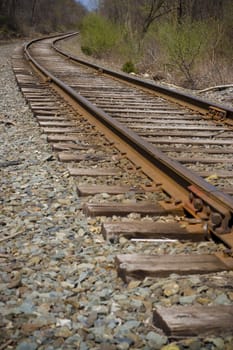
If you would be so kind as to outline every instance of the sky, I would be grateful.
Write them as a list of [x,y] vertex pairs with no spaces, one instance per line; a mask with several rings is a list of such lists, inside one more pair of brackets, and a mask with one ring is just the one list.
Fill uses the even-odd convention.
[[94,3],[95,5],[95,1],[91,0],[77,0],[90,10],[94,9],[95,8]]

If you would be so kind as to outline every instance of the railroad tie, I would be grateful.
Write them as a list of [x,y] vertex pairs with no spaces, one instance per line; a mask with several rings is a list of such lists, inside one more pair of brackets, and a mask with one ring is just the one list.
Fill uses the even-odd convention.
[[119,276],[126,282],[130,281],[132,278],[137,279],[143,279],[146,277],[167,277],[173,273],[181,275],[204,274],[232,270],[233,266],[233,259],[227,258],[220,254],[198,254],[176,255],[151,255],[129,254],[117,255],[115,259],[116,268]]
[[191,306],[173,306],[168,308],[157,306],[153,313],[153,322],[154,326],[163,330],[166,335],[174,338],[177,337],[197,336],[207,334],[220,334],[224,332],[233,332],[233,305],[216,305],[212,306],[194,305]]
[[206,239],[206,232],[200,224],[192,225],[191,224],[192,230],[189,230],[189,226],[183,227],[177,222],[156,222],[148,220],[140,221],[135,220],[131,221],[123,222],[117,221],[105,223],[102,224],[101,233],[105,239],[111,242],[118,242],[120,237],[123,236],[126,238],[130,239],[134,238],[139,239],[171,239],[184,241],[188,240],[193,241],[202,241]]
[[85,203],[83,206],[83,212],[88,216],[111,216],[115,215],[120,216],[125,216],[131,213],[138,213],[143,216],[148,215],[158,216],[177,215],[183,215],[183,209],[178,206],[172,206],[168,209],[164,209],[159,203],[147,202],[139,202],[137,203],[133,202],[131,203]]
[[79,168],[71,167],[72,166],[68,167],[69,174],[72,176],[89,176],[93,177],[100,176],[110,176],[119,175],[120,173],[121,172],[117,169],[113,168]]
[[80,197],[87,196],[91,196],[102,193],[107,193],[113,195],[119,194],[123,194],[129,192],[139,193],[143,193],[144,191],[143,189],[139,187],[135,187],[124,185],[112,185],[114,186],[108,185],[99,185],[95,184],[97,185],[78,185],[77,190],[78,193]]

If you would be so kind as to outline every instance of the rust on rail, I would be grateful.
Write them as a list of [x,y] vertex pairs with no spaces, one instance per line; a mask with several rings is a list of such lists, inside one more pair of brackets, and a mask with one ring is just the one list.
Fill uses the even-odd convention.
[[[67,94],[71,99],[75,101],[91,115],[92,122],[102,129],[108,136],[113,137],[118,144],[123,141],[125,143],[124,148],[131,159],[134,158],[137,164],[140,164],[147,174],[154,180],[161,183],[164,190],[176,201],[182,202],[184,208],[194,216],[202,219],[207,222],[211,234],[215,235],[219,238],[223,238],[223,234],[228,234],[228,240],[223,239],[224,242],[232,247],[232,241],[231,234],[233,218],[233,198],[222,192],[199,176],[176,161],[171,159],[145,140],[100,109],[92,104],[84,97],[77,93],[74,89],[67,85],[44,68],[31,56],[29,51],[30,45],[40,39],[28,43],[25,47],[25,53],[28,59],[48,78],[51,84],[55,84]],[[128,76],[124,74],[120,74],[121,78],[130,81],[135,81],[140,85],[153,89],[160,90],[170,96],[181,99],[185,101],[207,110],[218,115],[232,117],[233,111],[229,109],[223,112],[218,105],[209,107],[209,104],[201,100],[166,89],[160,87]],[[119,73],[114,72],[103,69],[107,73],[118,76]],[[68,38],[70,34],[60,37],[61,39]],[[56,35],[55,41],[59,40]],[[75,57],[69,56],[73,59]]]

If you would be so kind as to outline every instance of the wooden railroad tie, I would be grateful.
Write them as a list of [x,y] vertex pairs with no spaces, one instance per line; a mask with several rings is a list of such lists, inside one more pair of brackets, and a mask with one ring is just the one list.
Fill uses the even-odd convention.
[[79,132],[79,131],[75,132],[74,132],[69,135],[62,134],[56,133],[56,132],[52,135],[47,136],[47,141],[50,142],[69,142],[79,143],[81,138]]
[[73,127],[77,126],[77,123],[76,123],[69,121],[42,121],[38,120],[39,125],[42,127]]
[[85,145],[79,144],[72,142],[59,142],[52,144],[52,147],[54,151],[61,151],[78,150],[87,150],[87,149],[95,147],[96,146],[89,145]]
[[76,153],[71,151],[64,151],[57,154],[59,161],[66,162],[72,162],[89,161],[93,161],[97,162],[105,160],[105,161],[109,160],[109,157],[107,157],[99,155],[87,153],[85,154]]
[[111,168],[82,168],[68,167],[69,174],[72,176],[89,176],[93,177],[100,176],[110,176],[119,175],[120,173],[121,172],[117,170],[119,169]]
[[119,194],[123,194],[129,192],[142,193],[146,192],[144,190],[138,187],[133,187],[125,185],[105,186],[107,185],[78,185],[77,190],[79,196],[92,196],[96,194],[102,193],[106,193],[114,195]]
[[133,278],[136,279],[143,279],[148,276],[151,277],[167,277],[171,274],[175,273],[180,275],[203,274],[225,271],[233,269],[233,259],[217,253],[215,254],[200,254],[182,255],[147,255],[133,254],[117,255],[115,259],[116,268],[119,276],[126,282]]
[[39,115],[37,116],[36,117],[36,118],[39,123],[42,122],[46,122],[44,121],[51,122],[67,122],[67,118],[65,117],[59,116],[61,117],[54,115],[56,116],[49,116],[43,115],[45,116]]
[[80,128],[74,127],[45,127],[43,128],[42,129],[43,133],[50,134],[66,134],[68,133],[73,134],[78,133],[80,132]]
[[117,203],[85,203],[83,206],[83,212],[88,216],[111,216],[115,215],[120,216],[125,216],[131,213],[138,213],[144,216],[146,215],[161,216],[166,216],[171,214],[176,215],[183,215],[183,209],[178,206],[170,206],[170,208],[164,209],[160,204],[156,203],[148,202]]
[[157,307],[153,314],[153,323],[155,327],[162,329],[165,334],[173,338],[188,336],[197,336],[205,334],[214,334],[221,335],[221,333],[233,332],[233,305],[223,305],[209,306],[197,305],[195,306],[175,306],[167,308],[163,307]]
[[193,225],[186,228],[180,226],[180,224],[176,222],[169,223],[165,222],[137,221],[136,220],[129,222],[116,222],[104,223],[102,226],[101,232],[104,238],[112,242],[118,242],[120,237],[123,236],[129,239],[135,238],[142,239],[140,238],[149,239],[170,239],[197,241],[201,241],[205,240],[206,235],[206,231],[203,229],[201,224]]

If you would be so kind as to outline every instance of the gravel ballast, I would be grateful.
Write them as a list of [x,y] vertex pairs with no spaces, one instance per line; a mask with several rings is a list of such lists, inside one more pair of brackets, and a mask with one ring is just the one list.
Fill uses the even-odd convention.
[[152,325],[152,311],[156,306],[189,305],[197,303],[201,305],[231,305],[233,301],[233,272],[223,272],[217,274],[185,277],[173,275],[165,279],[147,278],[142,281],[131,281],[127,286],[118,278],[114,264],[116,254],[140,252],[143,248],[144,253],[165,254],[188,253],[192,251],[199,253],[208,253],[223,249],[223,247],[207,242],[193,244],[176,242],[155,244],[131,242],[123,238],[116,244],[106,243],[98,233],[102,218],[87,219],[81,212],[81,201],[76,191],[77,179],[69,177],[66,166],[56,160],[55,156],[51,158],[52,151],[16,84],[11,65],[11,57],[17,44],[0,45],[0,165],[0,243],[0,349],[33,350],[77,349],[86,350],[118,350],[137,349],[150,350],[154,349],[173,350],[218,349],[233,350],[233,336],[229,334],[215,336],[197,337],[173,341]]

